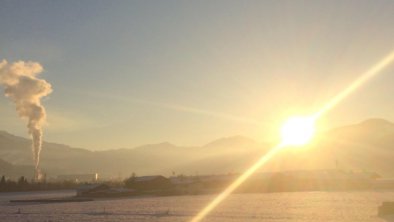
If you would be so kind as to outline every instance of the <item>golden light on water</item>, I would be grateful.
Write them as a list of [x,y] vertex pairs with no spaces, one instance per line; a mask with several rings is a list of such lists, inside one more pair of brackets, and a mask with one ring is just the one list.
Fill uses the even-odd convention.
[[281,129],[282,142],[273,148],[249,168],[223,191],[217,196],[192,219],[191,222],[199,222],[235,190],[254,173],[275,155],[278,151],[287,146],[294,145],[299,146],[308,143],[313,137],[315,130],[315,124],[316,120],[333,108],[360,87],[373,77],[380,73],[380,72],[394,61],[394,51],[393,51],[385,57],[383,59],[373,66],[327,103],[317,112],[311,117],[298,117],[290,118],[283,126],[282,131]]

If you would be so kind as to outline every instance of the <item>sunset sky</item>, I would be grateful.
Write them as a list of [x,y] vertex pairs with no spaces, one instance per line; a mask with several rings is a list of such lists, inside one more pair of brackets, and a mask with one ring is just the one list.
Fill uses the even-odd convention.
[[[0,60],[5,59],[9,61],[29,60],[41,63],[46,71],[39,76],[52,84],[53,93],[42,101],[48,112],[48,123],[44,131],[44,140],[95,150],[126,147],[167,141],[179,145],[201,145],[217,138],[235,135],[244,135],[260,141],[276,140],[280,123],[289,116],[296,114],[307,115],[313,113],[365,71],[394,49],[394,1],[188,1],[4,1],[0,2]],[[321,121],[321,129],[359,122],[367,118],[378,117],[394,122],[394,66],[391,65],[323,117]],[[14,104],[0,95],[0,129],[24,137],[28,136],[25,123],[17,117]]]

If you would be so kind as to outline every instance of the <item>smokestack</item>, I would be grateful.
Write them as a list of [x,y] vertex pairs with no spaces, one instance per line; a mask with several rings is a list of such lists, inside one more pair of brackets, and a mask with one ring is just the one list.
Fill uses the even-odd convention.
[[7,97],[15,103],[17,112],[20,118],[27,120],[28,133],[32,136],[32,146],[33,158],[35,166],[35,180],[39,180],[41,177],[39,166],[41,146],[42,146],[42,127],[46,120],[46,113],[44,108],[41,103],[41,98],[50,94],[52,91],[51,85],[44,80],[35,77],[44,70],[39,63],[20,61],[10,64],[5,60],[0,62],[0,84],[5,87],[5,96]]

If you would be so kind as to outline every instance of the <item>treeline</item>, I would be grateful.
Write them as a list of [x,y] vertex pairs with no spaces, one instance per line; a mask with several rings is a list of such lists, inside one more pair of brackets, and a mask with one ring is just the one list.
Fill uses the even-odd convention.
[[2,176],[0,180],[0,192],[6,192],[27,191],[52,190],[69,189],[73,189],[80,185],[74,182],[68,181],[59,182],[53,183],[55,182],[48,183],[45,181],[36,182],[32,181],[29,182],[26,177],[22,176],[17,180],[6,179],[6,177]]

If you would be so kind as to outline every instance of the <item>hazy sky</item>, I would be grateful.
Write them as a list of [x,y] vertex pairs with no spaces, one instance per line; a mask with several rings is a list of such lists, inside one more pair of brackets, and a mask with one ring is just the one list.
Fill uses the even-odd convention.
[[[54,91],[43,103],[47,107],[48,123],[44,132],[44,140],[93,149],[118,148],[167,141],[180,145],[200,145],[222,136],[245,135],[261,141],[274,139],[279,125],[287,116],[295,114],[311,114],[368,68],[394,49],[394,1],[211,1],[23,1],[1,0],[0,5],[0,59],[6,59],[10,62],[21,60],[31,60],[41,63],[46,71],[40,76],[52,84]],[[359,122],[367,118],[379,117],[394,121],[394,68],[392,65],[329,113],[322,121],[323,128]],[[18,120],[14,105],[1,95],[0,100],[0,129],[22,136],[28,136],[24,121]]]

